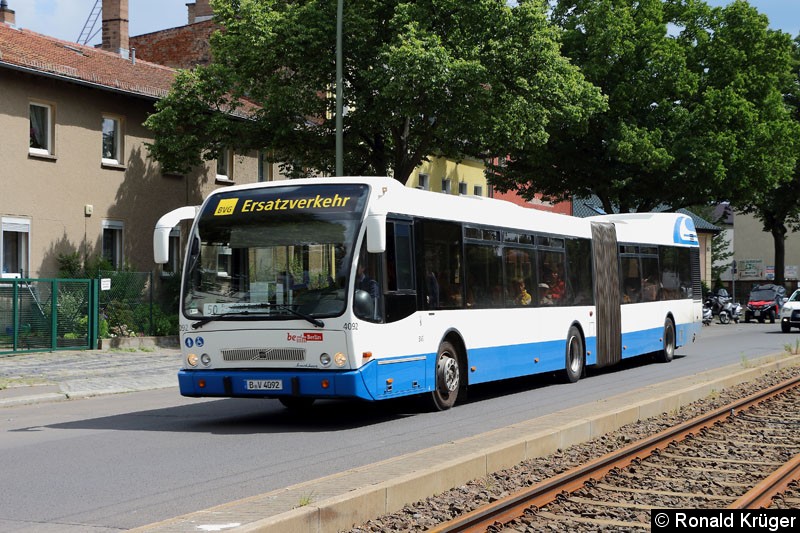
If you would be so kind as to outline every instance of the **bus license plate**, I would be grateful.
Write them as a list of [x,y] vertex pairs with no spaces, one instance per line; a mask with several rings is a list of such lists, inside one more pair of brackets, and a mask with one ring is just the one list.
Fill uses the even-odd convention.
[[246,386],[247,390],[282,390],[283,388],[282,380],[246,380]]

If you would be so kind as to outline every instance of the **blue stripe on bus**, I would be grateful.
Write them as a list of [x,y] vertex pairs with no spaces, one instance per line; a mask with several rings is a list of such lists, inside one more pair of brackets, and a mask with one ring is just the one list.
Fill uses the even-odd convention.
[[[292,380],[296,379],[296,392],[301,395],[321,398],[346,397],[372,400],[385,399],[432,391],[435,386],[435,352],[382,360],[374,360],[355,371],[246,370],[182,370],[178,373],[180,392],[185,396],[256,397],[276,397],[293,395]],[[468,380],[470,385],[534,374],[564,370],[565,364],[565,339],[553,341],[470,349],[468,353]],[[623,359],[662,350],[662,327],[623,334]],[[246,388],[247,380],[273,380],[282,380],[283,388],[278,391],[251,391]],[[688,342],[698,329],[693,323],[676,326],[678,345]],[[596,364],[596,337],[588,337],[586,341],[587,365]],[[327,388],[321,386],[325,380],[328,384]],[[201,380],[206,386],[200,386]]]
[[[367,388],[361,371],[335,372],[304,371],[300,372],[289,370],[278,371],[270,370],[259,371],[253,370],[242,371],[236,370],[179,370],[178,377],[180,393],[185,396],[254,397],[275,397],[292,395],[292,380],[296,378],[297,394],[320,398],[347,397],[373,399]],[[247,380],[282,380],[282,390],[256,391],[247,390]],[[326,380],[328,384],[327,389],[322,385]]]

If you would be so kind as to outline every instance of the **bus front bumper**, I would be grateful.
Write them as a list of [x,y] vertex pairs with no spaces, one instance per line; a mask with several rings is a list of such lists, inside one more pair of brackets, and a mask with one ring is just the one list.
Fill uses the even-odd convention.
[[222,397],[277,398],[289,396],[315,398],[359,398],[369,400],[375,399],[366,386],[361,371],[328,372],[306,371],[202,370],[183,369],[178,372],[179,387],[181,395],[191,397]]

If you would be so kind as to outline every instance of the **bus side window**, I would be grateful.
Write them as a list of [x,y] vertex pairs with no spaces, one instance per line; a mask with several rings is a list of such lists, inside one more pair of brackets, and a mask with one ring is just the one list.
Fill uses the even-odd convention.
[[417,299],[414,275],[414,262],[412,231],[412,226],[410,222],[400,221],[387,221],[387,246],[386,253],[387,291],[384,295],[386,314],[386,322],[394,322],[409,316],[417,311]]
[[623,279],[622,277],[622,289],[623,303],[637,303],[641,301],[641,276],[639,266],[639,257],[622,257],[621,260]]
[[383,312],[383,293],[382,289],[383,283],[382,268],[379,268],[381,260],[384,254],[373,254],[367,252],[365,239],[360,251],[355,273],[354,294],[354,306],[355,314],[360,318],[374,322],[382,322]]

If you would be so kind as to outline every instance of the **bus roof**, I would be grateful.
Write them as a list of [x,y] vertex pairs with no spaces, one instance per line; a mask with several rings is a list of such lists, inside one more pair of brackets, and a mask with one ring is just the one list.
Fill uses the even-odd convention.
[[591,238],[591,222],[602,222],[613,223],[617,229],[617,241],[622,242],[638,242],[655,244],[697,246],[697,235],[691,218],[684,214],[672,213],[633,213],[606,215],[582,218],[524,207],[504,200],[468,195],[452,195],[406,187],[394,178],[360,176],[356,177],[333,177],[296,179],[232,186],[213,191],[205,201],[217,194],[266,187],[365,183],[371,188],[367,214],[386,214],[390,213],[491,226],[506,227],[526,231],[558,234],[586,238]]

